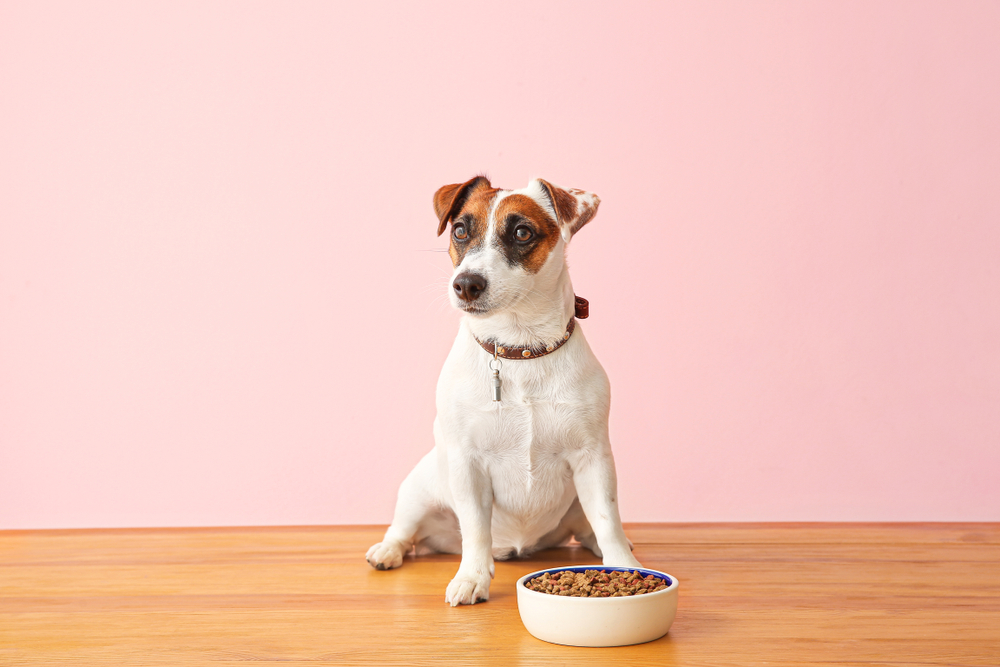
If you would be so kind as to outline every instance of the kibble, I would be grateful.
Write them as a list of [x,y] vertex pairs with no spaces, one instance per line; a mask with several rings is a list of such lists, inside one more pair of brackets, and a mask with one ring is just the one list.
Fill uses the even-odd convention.
[[644,576],[638,571],[621,571],[587,570],[583,572],[565,570],[552,573],[547,572],[524,583],[529,590],[555,595],[579,597],[617,597],[646,594],[666,589],[668,585],[666,580],[651,574]]

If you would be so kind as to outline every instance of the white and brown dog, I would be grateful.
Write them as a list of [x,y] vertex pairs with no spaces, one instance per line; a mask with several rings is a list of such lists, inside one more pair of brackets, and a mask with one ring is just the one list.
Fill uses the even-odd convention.
[[435,447],[417,465],[400,486],[394,518],[382,541],[368,549],[366,560],[377,569],[399,568],[405,554],[415,547],[417,555],[438,552],[462,554],[459,571],[447,587],[445,600],[453,606],[487,600],[495,559],[504,559],[563,544],[573,536],[610,566],[639,567],[622,528],[617,502],[617,483],[608,430],[610,391],[608,379],[575,321],[576,301],[565,261],[565,245],[595,214],[600,200],[592,193],[560,189],[538,178],[521,190],[494,189],[484,176],[443,187],[433,196],[441,235],[451,222],[450,256],[455,267],[449,292],[452,305],[467,313],[440,375],[436,394]]

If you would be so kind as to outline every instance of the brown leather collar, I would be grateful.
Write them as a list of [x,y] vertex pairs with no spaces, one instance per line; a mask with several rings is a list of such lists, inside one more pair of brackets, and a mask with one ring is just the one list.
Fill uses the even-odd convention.
[[558,349],[568,341],[575,329],[575,320],[589,318],[589,301],[575,295],[575,316],[570,319],[563,337],[556,342],[545,347],[517,347],[500,345],[498,348],[492,341],[483,342],[474,337],[477,343],[492,356],[510,360],[518,360],[534,358],[547,355]]

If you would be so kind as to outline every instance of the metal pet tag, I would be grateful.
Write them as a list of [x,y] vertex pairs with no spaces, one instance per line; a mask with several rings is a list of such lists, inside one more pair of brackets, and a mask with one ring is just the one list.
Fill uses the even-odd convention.
[[[489,367],[492,371],[493,402],[501,402],[501,380],[499,375],[502,362],[498,357],[498,352],[494,351],[494,359],[489,362]],[[494,370],[493,363],[496,362],[497,366]]]

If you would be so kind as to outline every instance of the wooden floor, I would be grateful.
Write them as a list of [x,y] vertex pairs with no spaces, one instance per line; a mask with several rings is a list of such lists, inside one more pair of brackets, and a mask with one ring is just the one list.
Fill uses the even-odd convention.
[[888,665],[1000,665],[1000,524],[646,524],[626,527],[641,562],[680,578],[680,601],[676,621],[667,637],[645,645],[603,649],[562,647],[535,640],[520,625],[513,583],[522,574],[551,565],[597,562],[579,547],[547,551],[530,560],[498,563],[489,603],[452,609],[444,604],[444,591],[457,566],[457,556],[410,557],[399,571],[373,571],[363,559],[364,551],[382,535],[379,527],[254,528],[68,531],[0,531],[0,665],[218,665],[253,661],[300,665],[347,664],[410,665],[468,664],[527,665],[811,665],[841,663]]

